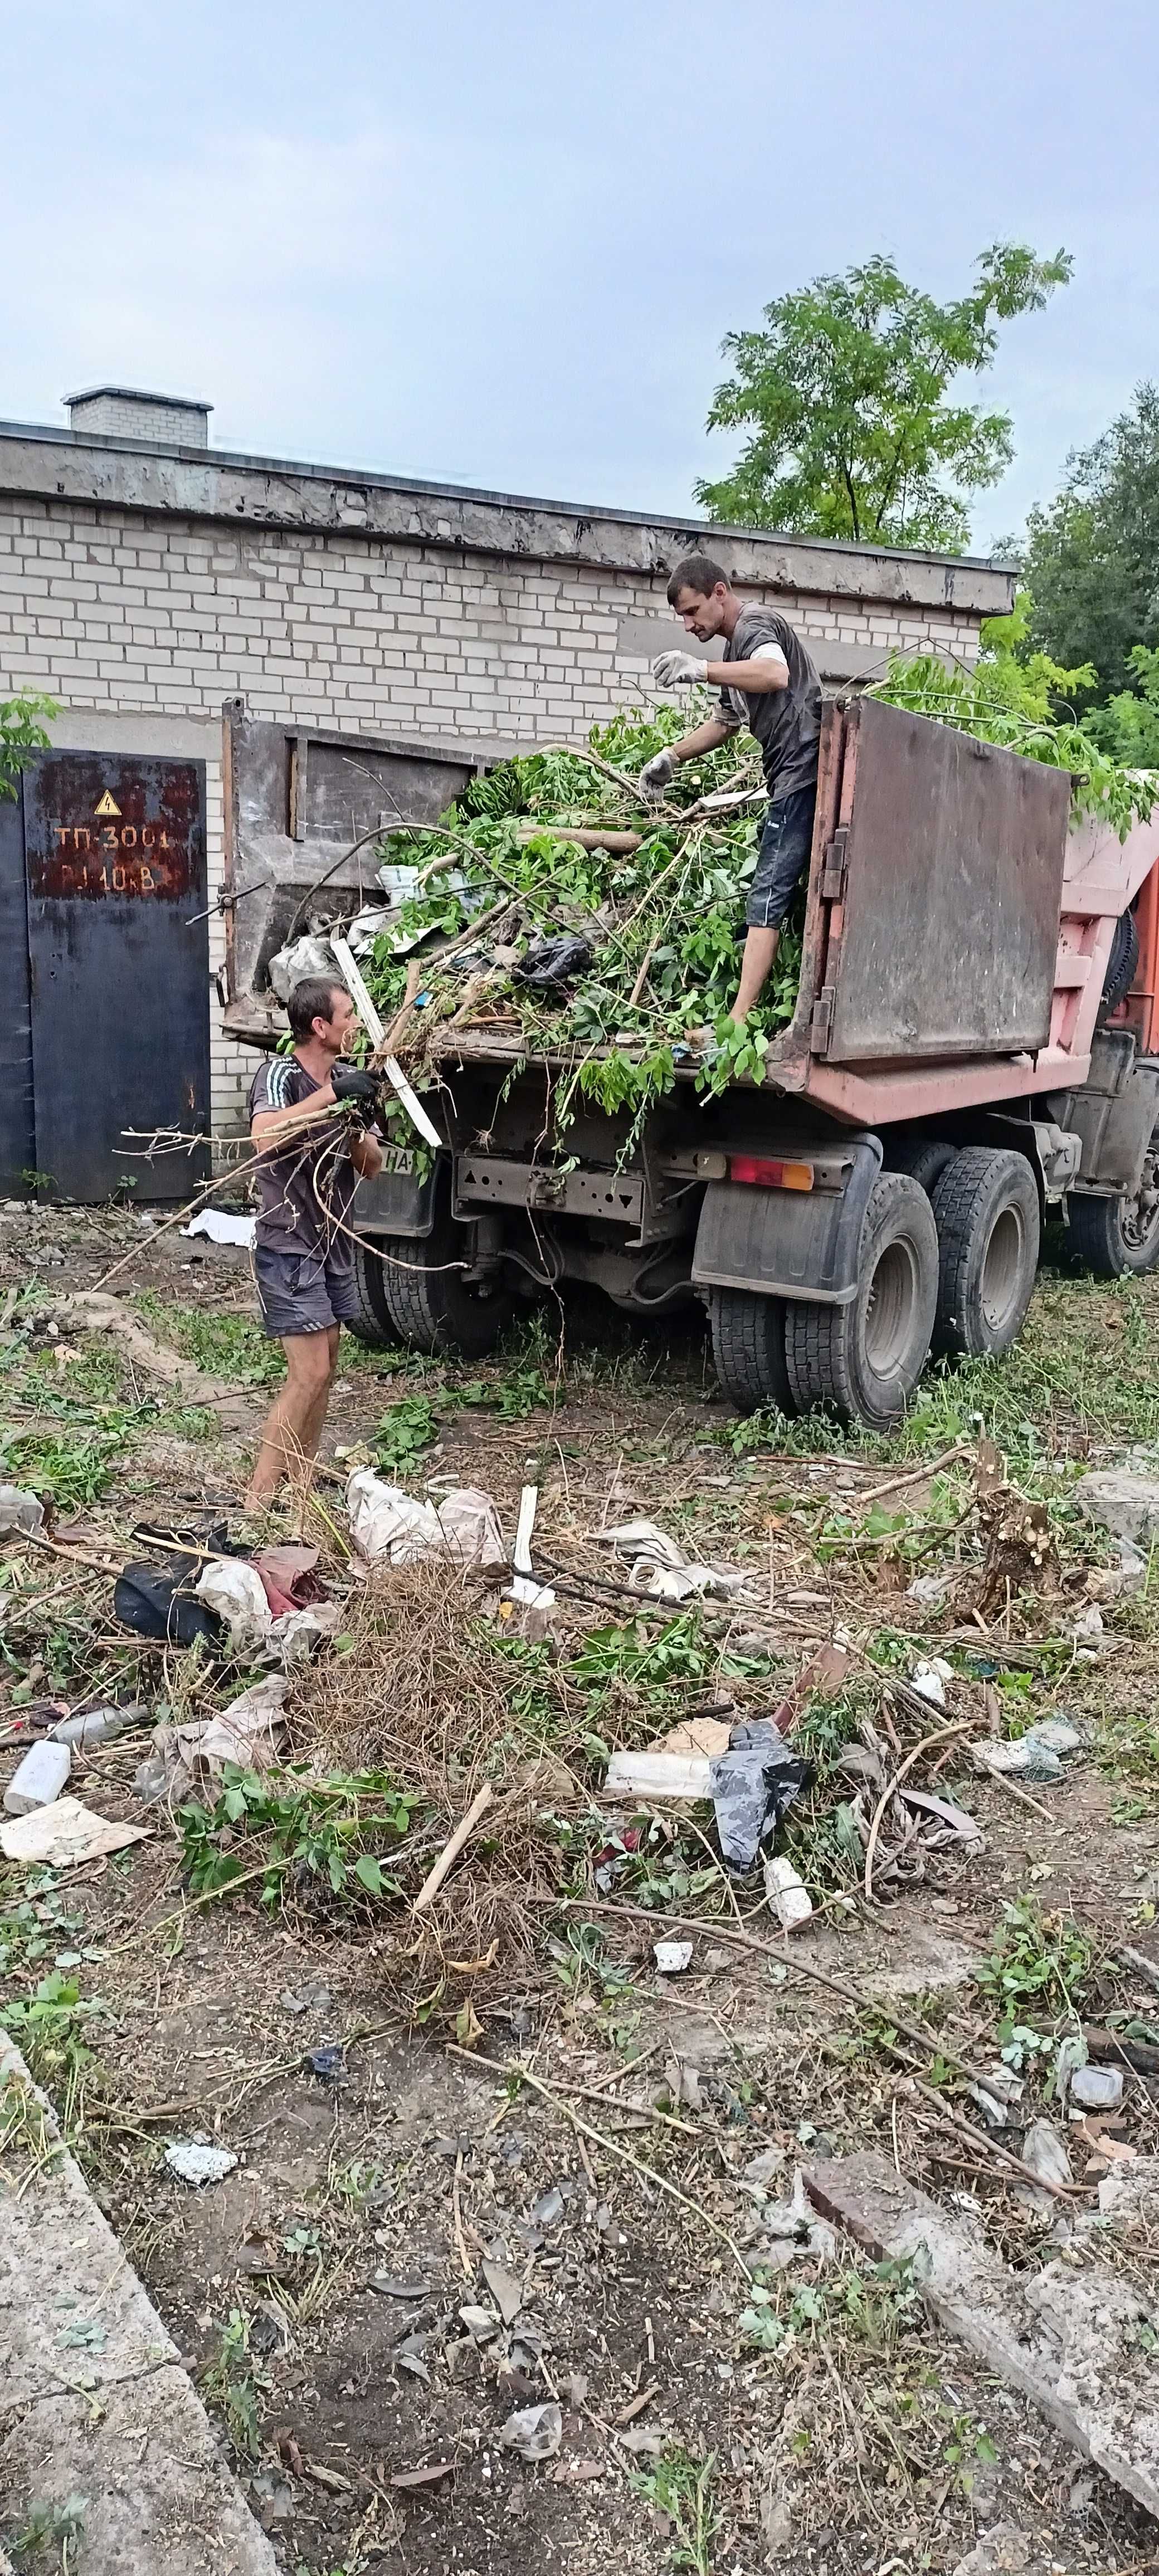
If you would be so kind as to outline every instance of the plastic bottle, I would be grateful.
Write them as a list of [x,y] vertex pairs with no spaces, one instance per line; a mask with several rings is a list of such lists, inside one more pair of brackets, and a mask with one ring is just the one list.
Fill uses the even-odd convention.
[[119,1736],[132,1721],[132,1712],[105,1707],[62,1719],[52,1730],[51,1741],[59,1745],[65,1745],[86,1750]]
[[23,1758],[4,1793],[3,1806],[8,1813],[19,1816],[54,1802],[68,1783],[71,1769],[71,1757],[68,1746],[44,1739],[32,1746]]

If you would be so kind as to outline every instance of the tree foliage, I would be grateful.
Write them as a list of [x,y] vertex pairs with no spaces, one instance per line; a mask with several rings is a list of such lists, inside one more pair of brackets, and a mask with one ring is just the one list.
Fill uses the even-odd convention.
[[37,750],[49,748],[50,739],[44,725],[60,713],[55,701],[40,695],[21,695],[0,703],[0,799],[15,799],[18,776]]
[[1042,261],[1025,245],[998,242],[981,254],[972,291],[944,305],[905,282],[890,259],[879,256],[768,304],[762,329],[729,334],[722,346],[735,371],[714,394],[708,426],[752,432],[736,466],[723,480],[700,482],[696,494],[717,522],[780,528],[801,534],[961,551],[969,535],[966,496],[997,481],[1013,456],[1010,417],[949,398],[956,377],[984,373],[993,360],[1000,322],[1040,308],[1072,272],[1067,252]]
[[1031,640],[1063,662],[1090,661],[1096,668],[1102,696],[1128,691],[1140,673],[1131,656],[1136,645],[1159,646],[1159,386],[1142,383],[1131,405],[1090,448],[1070,455],[1064,486],[1052,504],[1029,514],[1026,577],[1035,602]]

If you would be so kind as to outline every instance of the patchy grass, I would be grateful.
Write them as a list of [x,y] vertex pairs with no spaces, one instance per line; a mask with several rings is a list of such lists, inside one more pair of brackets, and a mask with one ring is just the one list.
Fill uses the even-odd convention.
[[170,1302],[154,1291],[145,1291],[134,1300],[136,1309],[152,1331],[207,1374],[240,1387],[274,1384],[286,1374],[280,1343],[270,1340],[255,1317],[226,1310],[182,1306]]
[[651,2472],[633,2474],[631,2484],[663,2519],[667,2532],[672,2569],[689,2571],[689,2576],[712,2576],[714,2545],[721,2528],[721,2517],[714,2501],[715,2454],[698,2461],[678,2445],[669,2449]]

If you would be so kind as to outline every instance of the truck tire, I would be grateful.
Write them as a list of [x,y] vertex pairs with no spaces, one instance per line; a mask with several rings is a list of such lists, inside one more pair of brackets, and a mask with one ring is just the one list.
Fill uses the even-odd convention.
[[944,1140],[924,1138],[886,1146],[886,1168],[891,1171],[902,1172],[912,1177],[929,1196],[959,1149]]
[[354,1246],[354,1282],[359,1308],[359,1317],[347,1327],[358,1341],[369,1348],[397,1347],[399,1336],[386,1302],[384,1270],[380,1253],[360,1238]]
[[799,1409],[826,1404],[848,1423],[860,1422],[877,1431],[888,1430],[900,1422],[928,1355],[938,1292],[938,1241],[932,1208],[924,1190],[911,1175],[883,1171],[873,1187],[863,1220],[859,1250],[859,1285],[855,1299],[842,1306],[793,1300],[786,1307],[786,1351],[789,1380]]
[[1038,1190],[1033,1170],[1023,1154],[1012,1151],[970,1146],[959,1152],[934,1189],[932,1199],[939,1244],[939,1288],[932,1348],[942,1354],[998,1356],[1013,1344],[1025,1319],[1037,1271],[1041,1230]]
[[513,1313],[513,1292],[497,1277],[494,1288],[485,1290],[464,1281],[463,1268],[468,1237],[465,1229],[454,1221],[445,1202],[439,1209],[433,1231],[426,1239],[384,1238],[381,1247],[384,1304],[398,1340],[426,1352],[454,1352],[468,1358],[481,1358],[492,1350]]
[[789,1382],[785,1346],[785,1302],[779,1298],[727,1287],[712,1287],[709,1292],[709,1310],[715,1371],[722,1389],[739,1411],[752,1411],[771,1404],[791,1418],[798,1410]]
[[1159,1266],[1159,1126],[1153,1131],[1137,1193],[1102,1198],[1071,1191],[1068,1198],[1069,1248],[1093,1275],[1110,1280],[1127,1274],[1144,1275]]
[[1097,1018],[1100,1024],[1126,995],[1133,983],[1139,960],[1139,943],[1137,926],[1133,915],[1129,910],[1117,919],[1104,980]]

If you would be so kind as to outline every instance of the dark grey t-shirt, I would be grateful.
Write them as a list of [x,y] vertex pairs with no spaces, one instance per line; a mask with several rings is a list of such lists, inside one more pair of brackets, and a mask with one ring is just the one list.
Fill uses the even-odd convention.
[[762,603],[745,606],[721,659],[741,661],[752,657],[765,645],[778,647],[789,669],[788,687],[751,696],[726,686],[720,696],[720,719],[732,732],[745,727],[759,743],[770,797],[779,801],[817,781],[821,694],[819,676],[805,645],[785,618]]
[[[279,1150],[266,1150],[252,1175],[258,1206],[255,1241],[261,1250],[314,1255],[333,1266],[351,1264],[354,1246],[341,1226],[348,1223],[358,1178],[346,1151],[335,1154],[334,1121],[321,1128],[288,1140]],[[294,1107],[322,1088],[293,1055],[272,1055],[263,1061],[250,1087],[248,1104],[251,1123],[255,1115]]]

